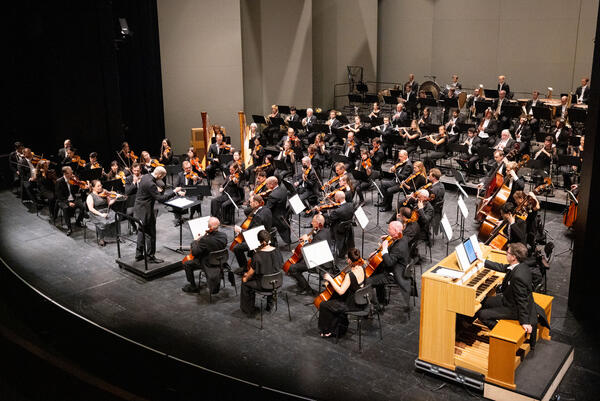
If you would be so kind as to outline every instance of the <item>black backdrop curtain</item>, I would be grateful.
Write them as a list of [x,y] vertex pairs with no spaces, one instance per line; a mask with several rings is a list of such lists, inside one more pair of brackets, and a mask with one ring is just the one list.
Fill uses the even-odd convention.
[[[71,138],[80,155],[86,158],[91,151],[97,151],[105,167],[114,159],[122,141],[128,141],[137,155],[143,149],[154,155],[158,152],[164,133],[164,125],[157,13],[156,1],[102,0],[78,1],[53,1],[23,0],[11,3],[5,13],[9,42],[8,53],[6,58],[9,72],[6,77],[5,107],[6,113],[3,119],[2,153],[11,152],[14,140],[20,140],[38,154],[54,155],[65,138]],[[121,38],[118,17],[126,18],[133,36]]]

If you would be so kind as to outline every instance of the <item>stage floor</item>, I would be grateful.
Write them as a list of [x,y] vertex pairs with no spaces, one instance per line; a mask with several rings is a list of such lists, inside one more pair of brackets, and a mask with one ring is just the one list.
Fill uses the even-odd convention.
[[[229,283],[209,302],[206,290],[194,295],[180,291],[186,282],[183,270],[148,282],[119,268],[115,261],[117,255],[116,244],[110,243],[102,249],[96,245],[94,232],[88,230],[88,240],[84,243],[82,229],[77,229],[71,237],[49,223],[45,210],[39,217],[29,211],[11,192],[0,192],[0,227],[2,238],[1,256],[4,262],[35,288],[64,307],[123,336],[167,354],[218,372],[266,387],[313,399],[376,400],[401,399],[411,400],[436,399],[461,400],[472,397],[466,389],[454,383],[444,382],[414,370],[414,362],[418,352],[419,320],[419,298],[410,320],[401,311],[401,301],[392,294],[392,300],[382,316],[383,340],[379,340],[376,321],[363,325],[363,353],[358,353],[358,336],[353,325],[339,343],[319,337],[311,297],[295,295],[294,280],[285,276],[283,291],[288,293],[292,318],[289,322],[283,296],[279,301],[279,311],[265,314],[264,329],[260,330],[260,318],[246,318],[239,308],[239,298]],[[557,391],[566,399],[596,399],[600,374],[599,348],[595,334],[587,331],[567,311],[567,302],[571,254],[567,252],[554,259],[548,274],[548,294],[554,296],[551,338],[575,346],[575,360]],[[179,229],[173,226],[173,215],[160,206],[157,241],[161,256],[168,261],[183,257],[163,247],[179,244]],[[377,213],[368,194],[365,209],[370,221],[364,236],[364,254],[374,251],[391,213],[382,213],[377,227],[376,220]],[[571,245],[559,212],[547,210],[546,228],[558,254]],[[448,185],[444,210],[452,224],[456,222],[457,195],[453,186]],[[446,255],[446,244],[439,235],[433,247],[433,263],[426,259],[423,271]],[[465,224],[466,236],[473,234],[476,228],[470,215]],[[134,253],[134,244],[122,244],[123,259]],[[183,244],[188,247],[192,236],[185,224]],[[361,228],[354,227],[356,245],[361,249]],[[470,214],[474,211],[474,196],[466,200]],[[298,225],[296,219],[292,226],[292,238],[297,239]],[[233,227],[223,227],[230,241],[233,236]],[[209,213],[209,199],[204,199],[203,214]],[[230,253],[230,262],[235,269],[238,265]],[[308,224],[309,219],[302,219],[302,225]],[[290,251],[282,250],[285,259]],[[239,293],[240,278],[236,276]],[[302,234],[310,230],[302,227]]]

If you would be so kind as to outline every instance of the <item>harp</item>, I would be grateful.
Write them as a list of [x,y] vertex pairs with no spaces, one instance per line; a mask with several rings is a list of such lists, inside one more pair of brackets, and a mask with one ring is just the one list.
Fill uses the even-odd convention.
[[252,164],[252,160],[250,146],[250,129],[246,122],[245,112],[239,110],[238,114],[240,127],[240,140],[241,156],[246,169]]

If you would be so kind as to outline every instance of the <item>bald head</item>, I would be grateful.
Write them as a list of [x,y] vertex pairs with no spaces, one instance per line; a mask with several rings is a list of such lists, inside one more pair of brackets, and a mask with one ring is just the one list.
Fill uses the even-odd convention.
[[219,228],[220,224],[220,222],[218,218],[214,217],[210,217],[208,221],[208,226],[211,231],[217,230]]
[[272,176],[266,179],[266,185],[269,189],[273,189],[274,188],[278,185],[278,181],[276,177]]
[[160,179],[164,178],[167,174],[165,167],[159,166],[157,167],[156,167],[152,173],[152,174],[155,178]]
[[429,193],[427,190],[423,189],[422,189],[418,191],[417,192],[417,196],[419,200],[425,200],[429,198]]
[[343,202],[345,200],[346,194],[342,191],[340,191],[335,193],[335,201],[339,203]]
[[[313,228],[321,228],[323,227],[325,223],[325,219],[323,215],[321,214],[317,214],[315,215],[314,215],[312,220],[313,224]],[[314,226],[316,225],[317,227]]]
[[399,221],[391,221],[388,227],[388,231],[390,235],[392,238],[396,238],[402,234],[403,228],[403,224]]

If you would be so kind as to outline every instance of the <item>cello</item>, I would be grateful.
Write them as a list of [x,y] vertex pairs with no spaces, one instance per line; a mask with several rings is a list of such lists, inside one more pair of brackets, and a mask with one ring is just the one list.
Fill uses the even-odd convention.
[[[365,268],[365,277],[367,278],[371,276],[379,265],[383,262],[382,245],[380,245],[372,256],[368,259],[368,264]],[[392,246],[394,242],[402,238],[402,233],[399,238],[394,239],[389,235],[383,240],[388,243],[388,247]]]
[[311,243],[314,235],[316,234],[316,230],[314,228],[308,235],[308,239],[299,241],[299,242],[290,258],[283,264],[282,270],[286,273],[288,273],[290,266],[297,263],[302,259],[302,249],[307,243]]
[[[319,310],[321,302],[327,301],[332,298],[335,291],[332,287],[328,281],[325,287],[324,291],[315,298],[313,302],[314,306]],[[364,265],[365,261],[361,258],[356,261],[348,265],[333,279],[335,283],[339,286],[341,286],[343,282],[346,275],[346,271],[357,265]]]
[[[192,251],[190,248],[190,253],[183,258],[181,262],[183,264],[188,261],[194,260],[195,258],[192,253]],[[204,235],[205,235],[209,234],[212,230],[210,228],[206,230]]]
[[[229,248],[232,252],[236,245],[241,244],[244,240],[243,235],[243,231],[240,232],[240,233],[236,235]],[[241,228],[243,230],[247,230],[249,227],[251,223],[255,213],[255,211],[252,211],[247,217],[245,221],[242,223]]]
[[572,227],[575,222],[577,218],[578,210],[578,193],[576,197],[569,196],[570,202],[568,208],[564,214],[563,219],[563,224],[568,228]]

